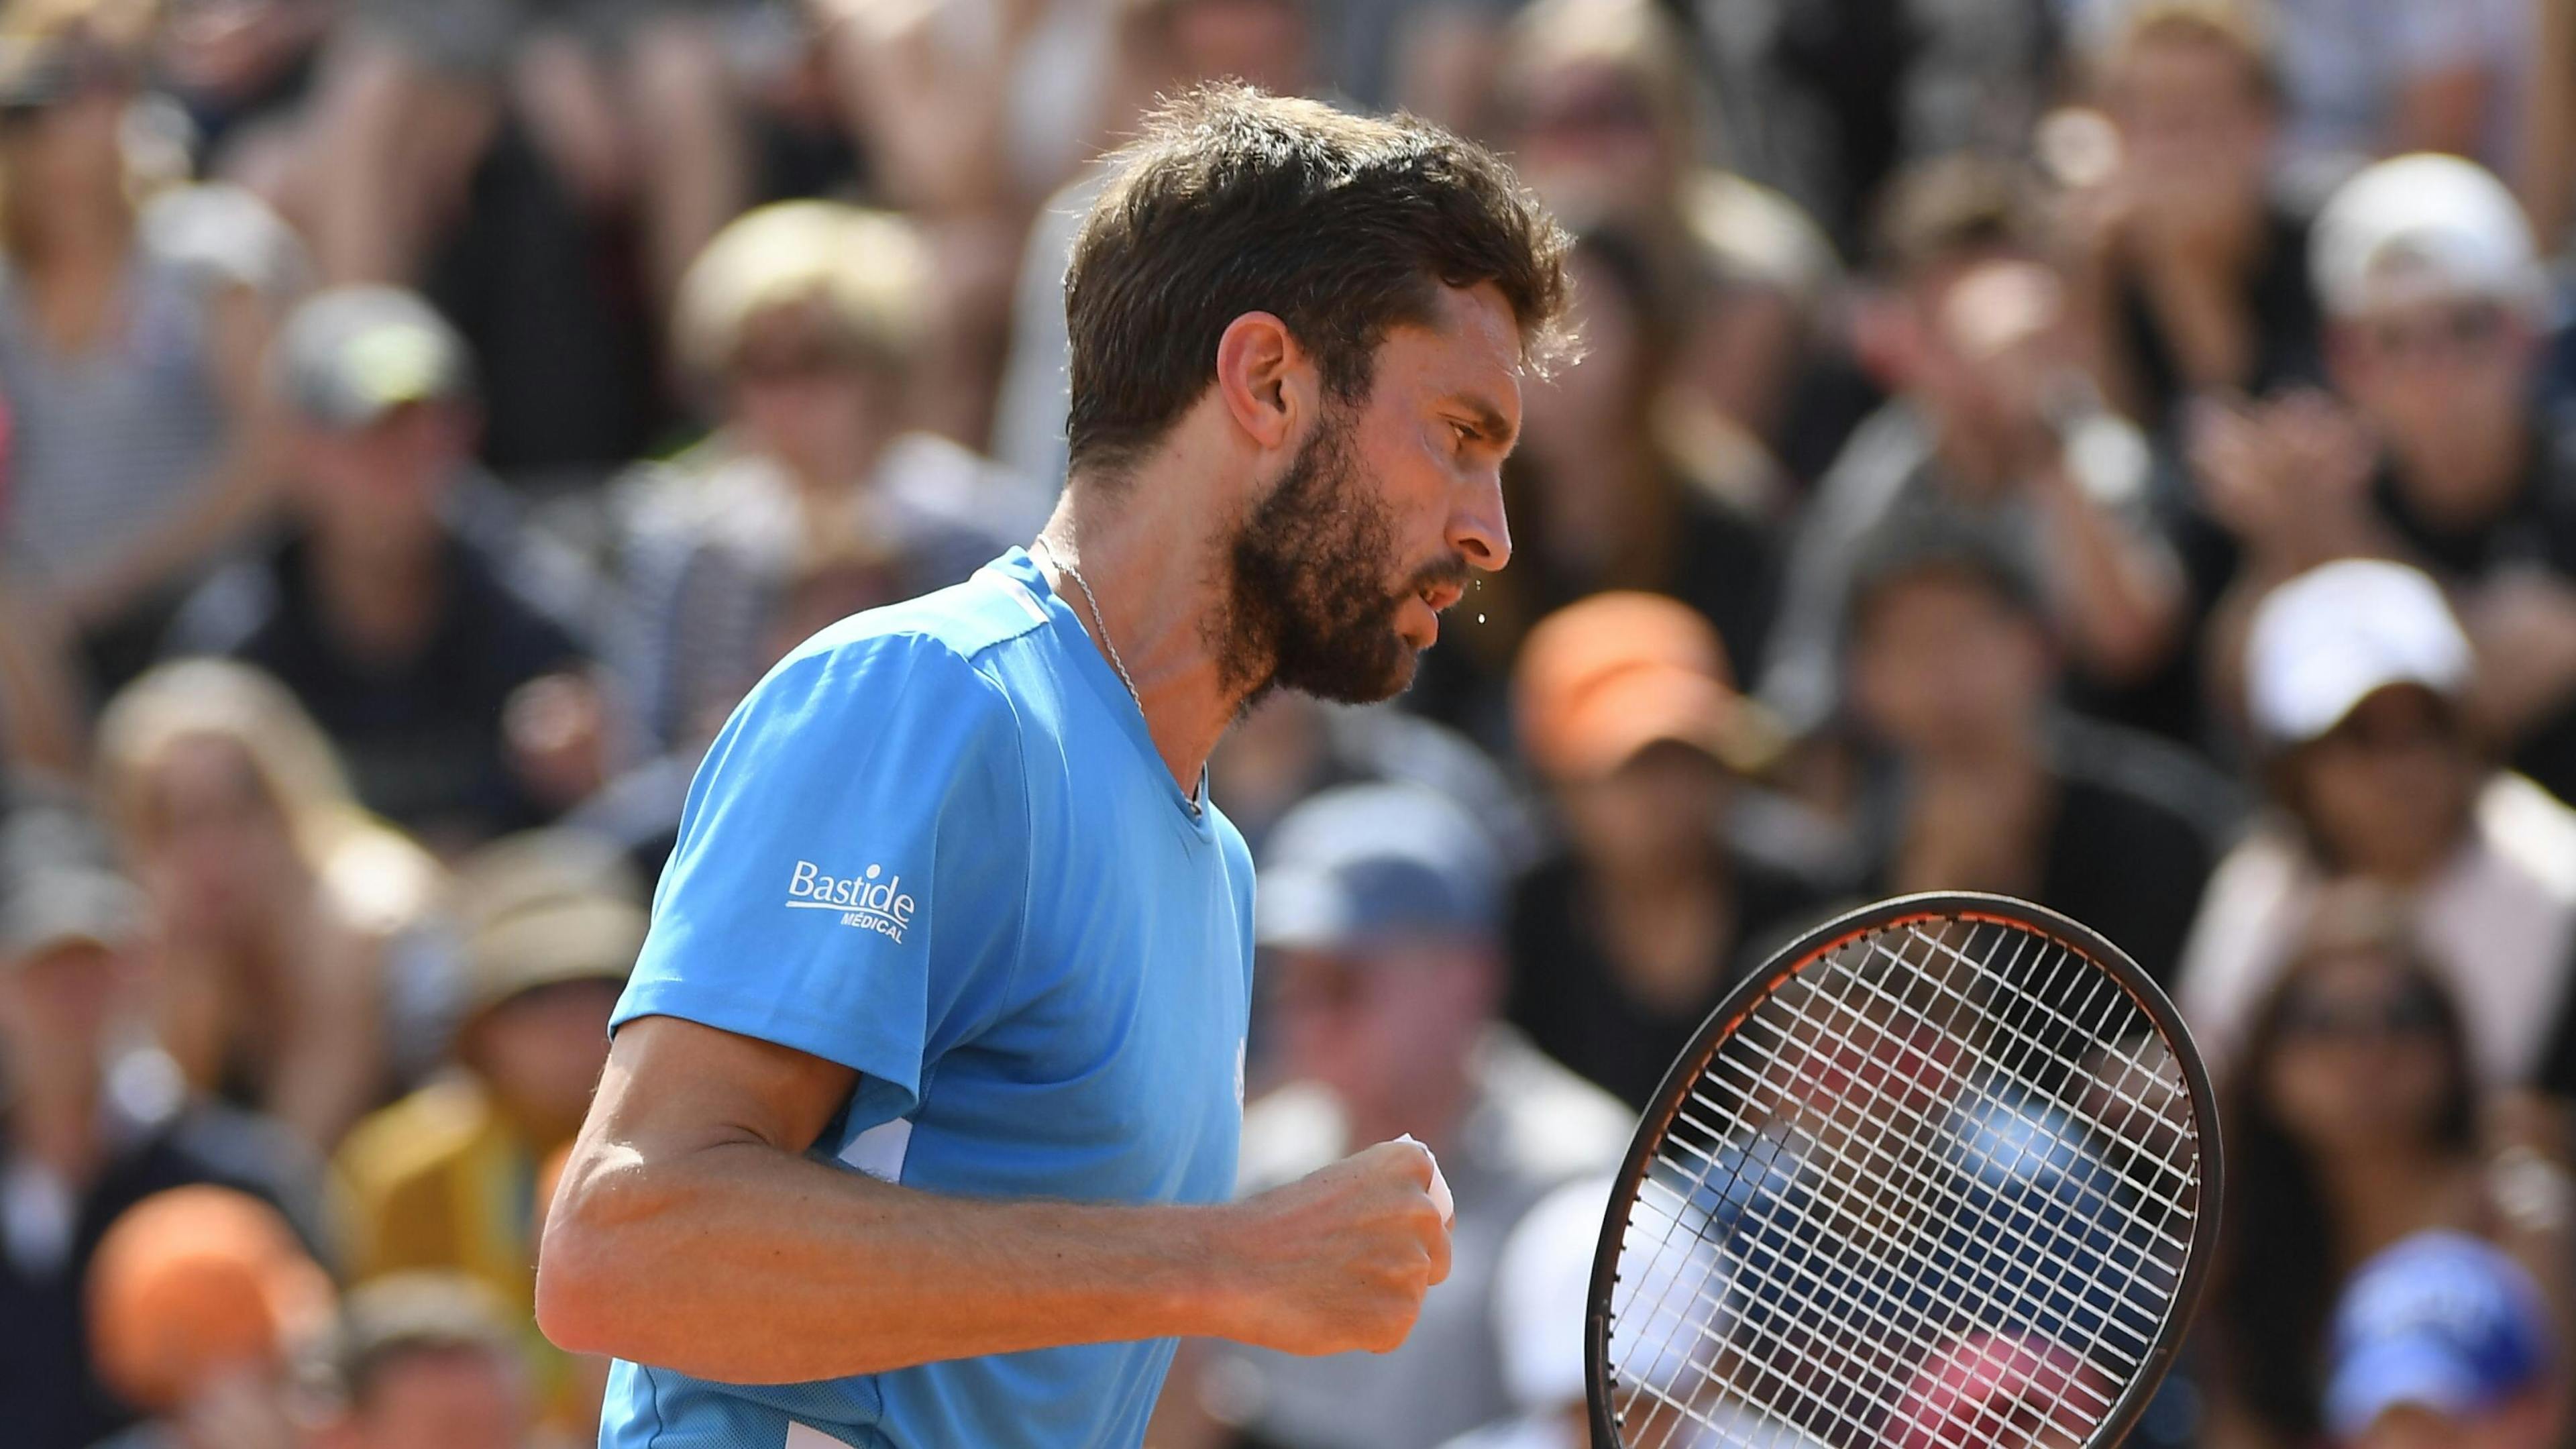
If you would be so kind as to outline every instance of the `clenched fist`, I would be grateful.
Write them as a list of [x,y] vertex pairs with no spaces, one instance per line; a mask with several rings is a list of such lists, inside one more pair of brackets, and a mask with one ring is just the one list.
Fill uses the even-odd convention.
[[1292,1183],[1225,1208],[1216,1243],[1224,1302],[1224,1338],[1310,1356],[1354,1350],[1392,1351],[1408,1336],[1428,1288],[1446,1279],[1451,1265],[1450,1231],[1434,1195],[1435,1167],[1430,1151],[1413,1141],[1381,1143]]

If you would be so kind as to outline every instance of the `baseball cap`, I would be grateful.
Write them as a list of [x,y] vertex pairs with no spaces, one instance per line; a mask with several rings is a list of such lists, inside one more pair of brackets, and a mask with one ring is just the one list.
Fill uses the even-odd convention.
[[2447,155],[2418,153],[2381,162],[2360,171],[2333,193],[2316,220],[2311,241],[2311,266],[2319,299],[2331,315],[2350,316],[2425,300],[2475,296],[2537,309],[2546,297],[2546,283],[2529,221],[2510,191],[2493,174],[2471,162]]
[[1785,735],[1769,714],[1737,691],[1721,637],[1703,616],[1670,596],[1631,591],[1614,591],[1590,596],[1543,618],[1525,640],[1513,681],[1515,717],[1525,752],[1542,773],[1557,779],[1598,778],[1612,773],[1651,745],[1670,742],[1692,746],[1740,773],[1759,773],[1778,757]]
[[1255,910],[1256,944],[1273,949],[1344,950],[1406,938],[1482,938],[1498,930],[1503,867],[1493,842],[1461,806],[1435,791],[1417,785],[1361,784],[1326,790],[1295,807],[1276,824],[1266,848]]
[[102,1239],[86,1279],[92,1349],[101,1378],[120,1398],[147,1410],[173,1409],[214,1374],[243,1365],[279,1363],[304,1339],[327,1328],[333,1294],[327,1276],[299,1244],[276,1209],[233,1189],[198,1184],[149,1196],[118,1217]]
[[2411,1404],[2453,1417],[2482,1415],[2536,1385],[2550,1370],[2554,1349],[2547,1308],[2526,1270],[2499,1250],[2471,1236],[2433,1230],[2406,1239],[2362,1265],[2345,1289],[2335,1312],[2331,1374],[2325,1401],[2327,1424],[2339,1438],[2354,1438],[2391,1408]]
[[146,919],[145,904],[139,892],[112,867],[112,846],[95,821],[82,810],[52,803],[32,803],[10,811],[0,822],[0,964],[24,961],[54,947],[86,941],[113,948],[134,938]]
[[44,952],[72,944],[95,944],[112,949],[131,940],[139,931],[146,916],[140,893],[120,876],[101,868],[57,863],[13,874],[0,898],[0,962],[26,961]]
[[459,868],[461,914],[465,931],[470,1013],[480,1013],[528,990],[578,980],[625,981],[643,944],[649,924],[633,869],[613,844],[571,829],[525,831],[482,848]]
[[2470,643],[2435,582],[2417,569],[2382,559],[2346,559],[2319,566],[2273,589],[2255,609],[2244,652],[2249,720],[2267,745],[2284,747],[2312,741],[2337,726],[2366,696],[2389,686],[2414,684],[2446,697],[2456,696],[2469,682],[2473,661]]
[[400,405],[465,397],[472,391],[472,367],[463,339],[429,304],[412,292],[384,286],[349,286],[320,292],[300,305],[286,322],[277,345],[279,387],[284,398],[304,419],[335,430],[362,429]]

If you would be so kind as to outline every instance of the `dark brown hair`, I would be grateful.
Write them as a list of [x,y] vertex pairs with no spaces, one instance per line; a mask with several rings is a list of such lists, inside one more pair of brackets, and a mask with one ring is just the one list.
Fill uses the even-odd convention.
[[1327,394],[1343,402],[1366,395],[1375,348],[1390,327],[1431,320],[1438,288],[1496,284],[1515,313],[1526,361],[1542,372],[1563,348],[1565,236],[1538,202],[1492,153],[1414,118],[1362,119],[1312,101],[1273,97],[1237,84],[1197,87],[1165,103],[1115,163],[1116,173],[1079,231],[1065,285],[1070,349],[1069,455],[1074,470],[1123,470],[1155,443],[1213,382],[1216,348],[1226,326],[1249,311],[1272,312],[1317,359]]

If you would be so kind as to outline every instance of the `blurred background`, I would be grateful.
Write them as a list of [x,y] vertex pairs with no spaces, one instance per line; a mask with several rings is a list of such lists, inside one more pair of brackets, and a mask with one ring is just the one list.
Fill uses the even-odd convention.
[[[1526,394],[1526,438],[1506,475],[1519,559],[1469,594],[1408,697],[1371,710],[1274,699],[1229,737],[1211,769],[1266,878],[1243,1182],[1250,1191],[1406,1130],[1435,1146],[1458,1198],[1457,1269],[1400,1353],[1302,1362],[1190,1344],[1155,1421],[1156,1445],[1347,1449],[1582,1445],[1579,1315],[1605,1182],[1666,1063],[1740,971],[1841,904],[1906,889],[2000,889],[2063,909],[2122,943],[2177,996],[2221,1079],[2232,1171],[2226,1259],[2207,1313],[2138,1442],[2253,1449],[2564,1443],[2576,1282],[2566,1094],[2576,1086],[2576,374],[2564,266],[2576,228],[2576,0],[5,0],[0,56],[0,1443],[31,1449],[518,1449],[588,1442],[605,1367],[551,1351],[529,1319],[535,1234],[700,750],[766,664],[832,618],[953,581],[1037,529],[1064,468],[1063,264],[1101,154],[1163,90],[1209,76],[1434,118],[1506,152],[1570,227],[1586,360]],[[1998,1414],[2027,1384],[1993,1371],[1951,1396]]]

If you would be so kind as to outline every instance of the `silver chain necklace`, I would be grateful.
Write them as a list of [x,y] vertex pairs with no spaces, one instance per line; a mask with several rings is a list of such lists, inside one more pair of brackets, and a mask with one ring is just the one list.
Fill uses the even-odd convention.
[[[1090,586],[1077,567],[1065,559],[1044,538],[1034,541],[1033,547],[1046,553],[1049,560],[1075,584],[1087,603],[1097,628],[1098,637],[1111,664],[1142,716],[1145,712],[1141,697],[1106,626],[1105,616]],[[1194,820],[1201,814],[1201,806],[1194,794],[1185,792],[1183,801]]]
[[1138,708],[1140,714],[1145,713],[1141,697],[1106,626],[1105,617],[1095,595],[1076,565],[1066,560],[1045,539],[1039,538],[1033,546],[1045,552],[1049,560],[1075,583],[1088,605],[1098,632],[1099,639],[1115,671]]

